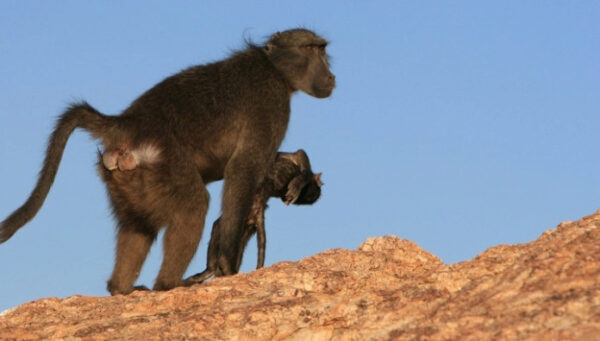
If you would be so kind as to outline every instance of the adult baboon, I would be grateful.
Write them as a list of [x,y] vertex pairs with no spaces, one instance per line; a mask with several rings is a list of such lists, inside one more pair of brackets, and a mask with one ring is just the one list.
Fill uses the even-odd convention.
[[143,94],[118,116],[105,116],[86,103],[73,104],[60,118],[49,141],[43,166],[37,183],[27,201],[0,224],[0,242],[4,242],[35,215],[43,203],[55,177],[67,140],[75,128],[83,128],[101,140],[106,149],[137,150],[143,148],[151,151],[152,159],[132,172],[111,172],[99,161],[98,169],[106,185],[118,227],[115,267],[107,287],[111,294],[127,294],[131,291],[152,243],[161,227],[167,226],[164,238],[164,258],[153,289],[164,290],[188,284],[182,277],[194,254],[202,234],[209,199],[206,184],[215,180],[224,179],[217,268],[223,275],[233,274],[238,268],[238,252],[246,217],[249,213],[254,195],[273,161],[286,131],[289,119],[291,95],[298,90],[318,98],[328,97],[335,86],[335,78],[329,69],[325,40],[309,30],[294,29],[273,34],[264,46],[248,44],[247,48],[222,61],[189,68],[167,78]]

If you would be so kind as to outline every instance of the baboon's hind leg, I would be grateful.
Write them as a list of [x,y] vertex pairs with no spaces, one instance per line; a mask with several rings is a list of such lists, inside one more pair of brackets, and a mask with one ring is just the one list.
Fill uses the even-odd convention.
[[199,174],[194,182],[174,189],[169,199],[171,212],[163,243],[163,249],[164,255],[163,262],[154,286],[154,290],[167,290],[179,286],[195,284],[195,281],[183,281],[182,278],[197,249],[199,243],[202,236],[206,214],[208,207],[209,195]]
[[128,294],[134,290],[133,284],[138,277],[143,264],[146,258],[151,246],[155,239],[158,228],[151,226],[144,218],[127,217],[117,217],[119,221],[116,251],[116,259],[113,273],[108,283],[107,288],[111,295],[122,294]]

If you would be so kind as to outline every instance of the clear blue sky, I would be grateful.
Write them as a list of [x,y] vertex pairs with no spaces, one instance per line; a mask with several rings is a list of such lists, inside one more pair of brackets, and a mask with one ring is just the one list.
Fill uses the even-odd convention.
[[[243,44],[245,36],[260,41],[275,31],[300,26],[314,29],[332,41],[329,50],[339,85],[331,98],[320,101],[300,93],[292,99],[292,118],[282,150],[305,149],[325,182],[322,199],[310,208],[288,207],[273,199],[267,214],[267,264],[298,259],[332,248],[355,248],[368,237],[392,234],[413,241],[448,263],[466,260],[496,244],[528,242],[564,220],[576,220],[600,207],[599,119],[600,99],[600,5],[593,1],[349,2],[303,1],[294,3],[277,1],[223,2],[87,1],[83,2],[1,1],[0,10],[0,220],[21,205],[33,187],[55,119],[71,101],[84,99],[103,112],[116,115],[156,82],[188,66],[221,59]],[[0,248],[0,310],[47,296],[106,295],[105,284],[113,268],[114,228],[104,188],[95,172],[97,143],[84,132],[75,132],[68,144],[54,186],[37,217]],[[188,274],[203,270],[212,221],[219,215],[220,183],[210,185],[212,199],[204,237]],[[160,244],[155,244],[138,282],[151,286],[162,258]],[[253,270],[257,258],[254,238],[244,257],[243,272]]]

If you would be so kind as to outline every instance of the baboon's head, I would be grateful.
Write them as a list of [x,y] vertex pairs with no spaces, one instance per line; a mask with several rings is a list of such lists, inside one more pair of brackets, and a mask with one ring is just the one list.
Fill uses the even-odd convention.
[[294,203],[296,205],[310,205],[316,202],[320,198],[321,192],[321,188],[323,184],[321,178],[322,172],[317,174],[313,175],[312,179],[305,186],[302,190],[298,198]]
[[300,90],[312,96],[319,98],[325,98],[330,96],[335,86],[335,77],[329,69],[328,57],[326,51],[327,41],[311,31],[304,29],[295,29],[276,33],[271,36],[264,48],[271,61],[282,73],[294,90]]

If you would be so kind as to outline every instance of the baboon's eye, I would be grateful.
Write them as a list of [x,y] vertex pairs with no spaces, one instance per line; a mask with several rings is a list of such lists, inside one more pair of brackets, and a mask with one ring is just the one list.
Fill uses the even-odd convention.
[[314,44],[309,44],[311,45],[306,45],[305,48],[307,51],[307,52],[309,51],[313,53],[318,53],[322,55],[323,55],[327,52],[325,52],[326,48],[326,45]]
[[313,53],[319,50],[320,48],[321,47],[313,44],[303,45],[304,50],[310,53]]

